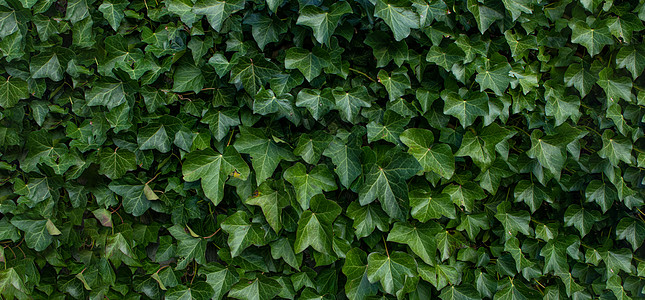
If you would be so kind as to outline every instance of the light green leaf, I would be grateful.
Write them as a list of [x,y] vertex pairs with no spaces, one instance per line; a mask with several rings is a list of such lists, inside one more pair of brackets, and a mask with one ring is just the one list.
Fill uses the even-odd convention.
[[503,19],[503,14],[498,11],[497,10],[483,4],[476,0],[468,0],[467,5],[468,10],[473,14],[477,23],[479,30],[482,34],[488,30],[488,29],[495,21]]
[[420,22],[419,15],[414,10],[406,1],[394,0],[377,0],[374,10],[374,16],[381,18],[389,26],[393,33],[396,41],[400,41],[409,36],[411,29],[419,28]]
[[323,155],[330,158],[336,167],[334,171],[338,176],[342,185],[348,188],[360,174],[362,169],[360,161],[361,149],[360,151],[361,141],[356,135],[350,135],[346,143],[339,138],[334,138],[327,149],[324,150]]
[[540,206],[544,202],[553,202],[550,196],[543,186],[526,180],[522,180],[515,186],[514,193],[514,197],[516,202],[522,202],[526,203],[529,207],[533,214]]
[[406,253],[398,251],[394,251],[390,254],[386,255],[376,252],[371,253],[368,257],[368,261],[367,274],[369,282],[374,283],[378,281],[380,282],[383,289],[386,293],[393,294],[403,288],[406,277],[412,277],[416,276],[417,263],[413,257]]
[[387,241],[390,241],[398,243],[407,244],[413,252],[417,255],[426,263],[432,265],[434,264],[436,255],[437,247],[435,236],[438,232],[444,230],[438,223],[430,222],[424,224],[420,224],[416,226],[401,222],[396,222],[387,237]]
[[327,11],[313,5],[308,5],[301,9],[296,24],[310,27],[313,31],[313,34],[317,41],[322,44],[329,44],[330,39],[339,23],[340,20],[343,15],[352,13],[352,9],[348,2],[342,1],[332,4]]
[[105,0],[97,9],[102,13],[104,17],[115,31],[117,31],[125,15],[123,10],[128,6],[129,2],[114,2],[110,0]]
[[628,217],[623,217],[616,227],[616,235],[618,239],[626,240],[631,244],[634,251],[635,251],[642,245],[645,240],[645,226],[644,221]]
[[329,87],[321,91],[312,89],[303,89],[298,93],[297,97],[296,106],[301,107],[305,107],[311,114],[315,120],[319,120],[326,114],[334,107],[334,99],[332,95],[332,91]]
[[455,208],[449,195],[443,194],[433,195],[431,192],[422,190],[414,190],[409,193],[409,198],[411,209],[411,213],[412,217],[424,223],[431,219],[439,219],[445,216],[446,217],[452,219],[456,219]]
[[505,233],[510,237],[514,237],[519,231],[525,235],[530,235],[530,229],[529,224],[531,217],[528,211],[512,211],[511,203],[506,201],[501,203],[497,207],[497,212],[495,216],[502,224],[505,230]]
[[371,107],[371,99],[365,86],[358,86],[346,91],[340,88],[334,89],[332,93],[335,100],[335,108],[339,111],[342,118],[352,123],[355,123],[360,111],[361,107]]
[[272,175],[281,160],[285,160],[290,161],[295,160],[295,156],[289,151],[280,146],[275,142],[267,137],[262,130],[248,127],[240,127],[240,135],[236,140],[234,146],[237,151],[251,156],[253,169],[256,171],[256,181],[259,185]]
[[285,69],[298,69],[308,81],[312,81],[316,77],[321,74],[323,68],[328,67],[330,63],[330,57],[327,51],[320,47],[314,47],[312,52],[302,48],[293,47],[286,50],[285,65]]
[[465,128],[473,124],[475,120],[478,116],[486,116],[490,110],[488,104],[489,98],[485,93],[477,92],[472,92],[463,97],[456,93],[455,92],[442,92],[441,96],[445,103],[443,110],[444,114],[452,115],[458,119],[463,128]]
[[221,224],[222,230],[228,234],[228,244],[230,248],[232,257],[235,257],[239,255],[247,248],[252,245],[261,246],[265,244],[265,233],[260,224],[249,222],[250,218],[245,211],[237,211],[232,215],[225,219]]
[[332,255],[332,240],[333,234],[332,223],[340,214],[342,210],[340,206],[334,202],[326,199],[323,195],[315,195],[310,202],[310,209],[303,212],[298,222],[298,227],[294,247],[295,253],[300,253],[310,246],[315,250],[323,254]]
[[123,176],[127,171],[131,171],[137,169],[135,153],[125,149],[117,149],[113,150],[110,148],[104,148],[99,153],[100,166],[99,173],[105,175],[111,179],[117,179]]
[[326,192],[332,191],[337,189],[335,178],[325,165],[319,165],[315,167],[307,174],[307,169],[302,163],[297,163],[284,172],[284,178],[296,188],[296,198],[303,210],[309,209],[309,201],[316,195],[322,194],[324,190]]
[[364,183],[359,191],[359,200],[361,205],[365,205],[372,202],[378,198],[384,211],[387,212],[390,217],[403,220],[407,214],[408,190],[406,180],[410,178],[420,171],[421,167],[415,158],[406,153],[396,152],[392,155],[389,155],[378,162],[367,166]]
[[586,236],[590,231],[593,225],[596,221],[600,220],[600,213],[594,210],[590,210],[583,208],[578,205],[572,205],[567,208],[564,217],[565,226],[574,226],[580,233],[581,237]]
[[407,73],[407,68],[403,67],[392,71],[390,75],[384,70],[380,70],[378,74],[378,79],[381,84],[383,84],[388,93],[390,101],[394,101],[404,95],[406,90],[411,88],[411,84],[410,79]]
[[358,248],[353,248],[346,253],[346,258],[342,270],[343,274],[347,277],[347,282],[345,285],[345,293],[350,300],[364,300],[371,296],[375,295],[378,291],[378,285],[369,282],[367,273],[368,265],[367,254],[362,250]]
[[20,100],[29,98],[29,91],[27,82],[21,79],[13,77],[5,79],[4,77],[0,76],[0,82],[2,82],[0,85],[0,106],[6,109],[15,106],[18,102]]
[[215,31],[220,31],[223,23],[230,15],[244,8],[245,0],[228,0],[224,1],[216,0],[197,0],[192,8],[192,12],[197,15],[205,15],[211,26]]
[[390,218],[387,215],[379,206],[373,203],[363,206],[360,205],[358,201],[354,201],[347,207],[347,216],[353,220],[353,228],[355,229],[357,238],[363,238],[368,236],[377,228],[382,232],[388,232]]
[[189,182],[201,179],[201,184],[205,195],[216,205],[220,203],[224,195],[224,185],[230,176],[238,177],[244,181],[250,174],[250,170],[248,166],[237,151],[232,147],[227,147],[223,154],[218,153],[212,149],[199,150],[188,153],[182,166],[183,179]]
[[595,28],[591,28],[585,21],[577,19],[572,19],[568,26],[572,29],[571,42],[573,43],[577,43],[584,46],[592,57],[598,54],[607,45],[611,45],[614,43],[609,30],[608,27],[602,26]]

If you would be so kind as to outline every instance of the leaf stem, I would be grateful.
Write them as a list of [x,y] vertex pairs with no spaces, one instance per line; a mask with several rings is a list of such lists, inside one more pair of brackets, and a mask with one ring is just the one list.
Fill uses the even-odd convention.
[[383,241],[385,248],[386,253],[388,257],[390,257],[389,252],[387,246],[386,239],[385,241],[385,236],[382,236]]
[[364,76],[370,80],[371,81],[376,83],[376,80],[375,80],[371,77],[365,73],[356,69],[350,67],[349,70],[355,72]]

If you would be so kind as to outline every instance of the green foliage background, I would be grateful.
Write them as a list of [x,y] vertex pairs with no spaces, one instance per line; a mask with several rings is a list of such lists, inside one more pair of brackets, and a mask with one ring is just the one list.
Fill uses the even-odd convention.
[[270,299],[274,298],[327,299],[409,298],[414,299],[625,299],[645,297],[644,197],[645,59],[645,5],[636,1],[444,0],[254,0],[0,0],[0,213],[0,294],[7,299],[160,299]]

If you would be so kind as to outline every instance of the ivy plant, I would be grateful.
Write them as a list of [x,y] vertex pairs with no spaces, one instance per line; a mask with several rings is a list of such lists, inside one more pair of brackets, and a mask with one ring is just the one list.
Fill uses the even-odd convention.
[[4,299],[342,299],[645,299],[645,32],[644,1],[554,0],[0,0],[0,297]]

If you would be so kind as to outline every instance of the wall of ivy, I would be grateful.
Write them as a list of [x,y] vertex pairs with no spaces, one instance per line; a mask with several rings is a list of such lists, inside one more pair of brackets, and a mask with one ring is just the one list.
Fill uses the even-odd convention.
[[352,0],[0,0],[0,294],[5,299],[305,299],[641,299],[645,297],[645,86],[644,1],[598,0]]

